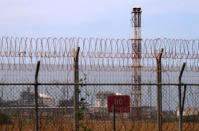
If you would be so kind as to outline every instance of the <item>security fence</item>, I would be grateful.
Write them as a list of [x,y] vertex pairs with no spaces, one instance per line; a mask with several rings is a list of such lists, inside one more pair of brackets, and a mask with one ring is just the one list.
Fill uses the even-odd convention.
[[[56,131],[71,130],[101,130],[114,130],[129,131],[156,130],[163,131],[188,130],[193,131],[199,129],[199,118],[198,61],[198,40],[184,40],[158,39],[150,40],[148,39],[140,41],[142,52],[137,52],[133,48],[136,44],[135,40],[94,39],[68,38],[25,38],[3,37],[0,43],[0,67],[1,71],[0,76],[0,130],[40,130]],[[108,98],[110,96],[125,96],[129,96],[129,112],[110,112]],[[136,56],[141,53],[141,58]],[[118,110],[116,106],[114,110]]]

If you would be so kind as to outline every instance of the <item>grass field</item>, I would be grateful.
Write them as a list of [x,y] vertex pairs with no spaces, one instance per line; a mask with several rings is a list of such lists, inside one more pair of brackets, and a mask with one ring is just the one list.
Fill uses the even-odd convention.
[[[142,122],[126,121],[122,121],[124,122],[117,122],[116,125],[116,130],[119,131],[157,131],[157,125],[156,123]],[[39,131],[74,131],[74,126],[73,121],[72,121],[66,120],[68,121],[61,121],[53,122],[40,121],[39,127]],[[80,131],[111,131],[112,129],[112,122],[110,121],[81,121],[80,124]],[[6,125],[1,125],[0,127],[0,131],[33,131],[34,129],[34,123],[25,124],[18,122],[20,121],[15,121],[14,124]],[[186,131],[198,131],[199,129],[199,123],[188,123],[188,122],[183,124],[183,130]],[[174,122],[170,123],[163,123],[163,131],[178,131],[178,124],[177,122]]]

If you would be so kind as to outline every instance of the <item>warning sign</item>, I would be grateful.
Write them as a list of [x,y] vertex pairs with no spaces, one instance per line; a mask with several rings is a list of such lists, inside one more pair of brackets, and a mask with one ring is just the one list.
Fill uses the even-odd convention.
[[108,96],[108,112],[113,112],[114,104],[115,106],[115,112],[120,113],[125,113],[130,112],[130,97],[127,95],[115,95],[111,96]]

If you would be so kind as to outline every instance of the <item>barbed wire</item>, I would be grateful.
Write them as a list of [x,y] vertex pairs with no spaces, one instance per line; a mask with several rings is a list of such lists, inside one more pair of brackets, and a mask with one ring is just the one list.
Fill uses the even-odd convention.
[[172,39],[165,38],[163,39],[146,39],[140,40],[141,46],[141,52],[137,52],[132,48],[133,44],[138,40],[128,39],[118,39],[86,38],[54,38],[50,37],[48,38],[8,37],[0,37],[0,70],[13,70],[30,71],[34,70],[36,63],[39,59],[44,66],[41,71],[68,70],[73,70],[73,62],[74,50],[76,47],[80,47],[79,60],[79,64],[81,69],[88,70],[101,70],[114,71],[118,70],[129,71],[133,71],[132,68],[134,60],[136,55],[140,53],[141,57],[140,62],[142,67],[142,71],[156,71],[156,65],[155,52],[160,51],[163,47],[164,51],[162,57],[162,61],[163,71],[179,71],[183,61],[187,61],[187,66],[186,71],[199,71],[199,60],[198,62],[199,54],[199,40]]

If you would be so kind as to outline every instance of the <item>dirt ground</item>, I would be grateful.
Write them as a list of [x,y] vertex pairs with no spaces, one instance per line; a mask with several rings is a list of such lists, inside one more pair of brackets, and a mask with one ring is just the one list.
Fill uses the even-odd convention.
[[[156,123],[138,122],[128,121],[125,121],[121,122],[117,122],[116,125],[116,130],[119,131],[157,131],[157,125]],[[112,122],[104,121],[88,121],[84,122],[80,122],[80,131],[111,131],[113,126],[112,127]],[[39,131],[73,131],[74,129],[74,125],[71,121],[63,122],[64,121],[61,122],[46,124],[44,122],[39,124]],[[0,131],[34,131],[34,124],[28,125],[23,125],[19,123],[15,123],[17,124],[10,125],[6,125],[0,126]],[[186,131],[198,131],[199,129],[199,123],[184,123],[183,126],[183,130]],[[163,131],[178,131],[178,123],[176,122],[172,122],[174,123],[164,123],[163,126]]]

